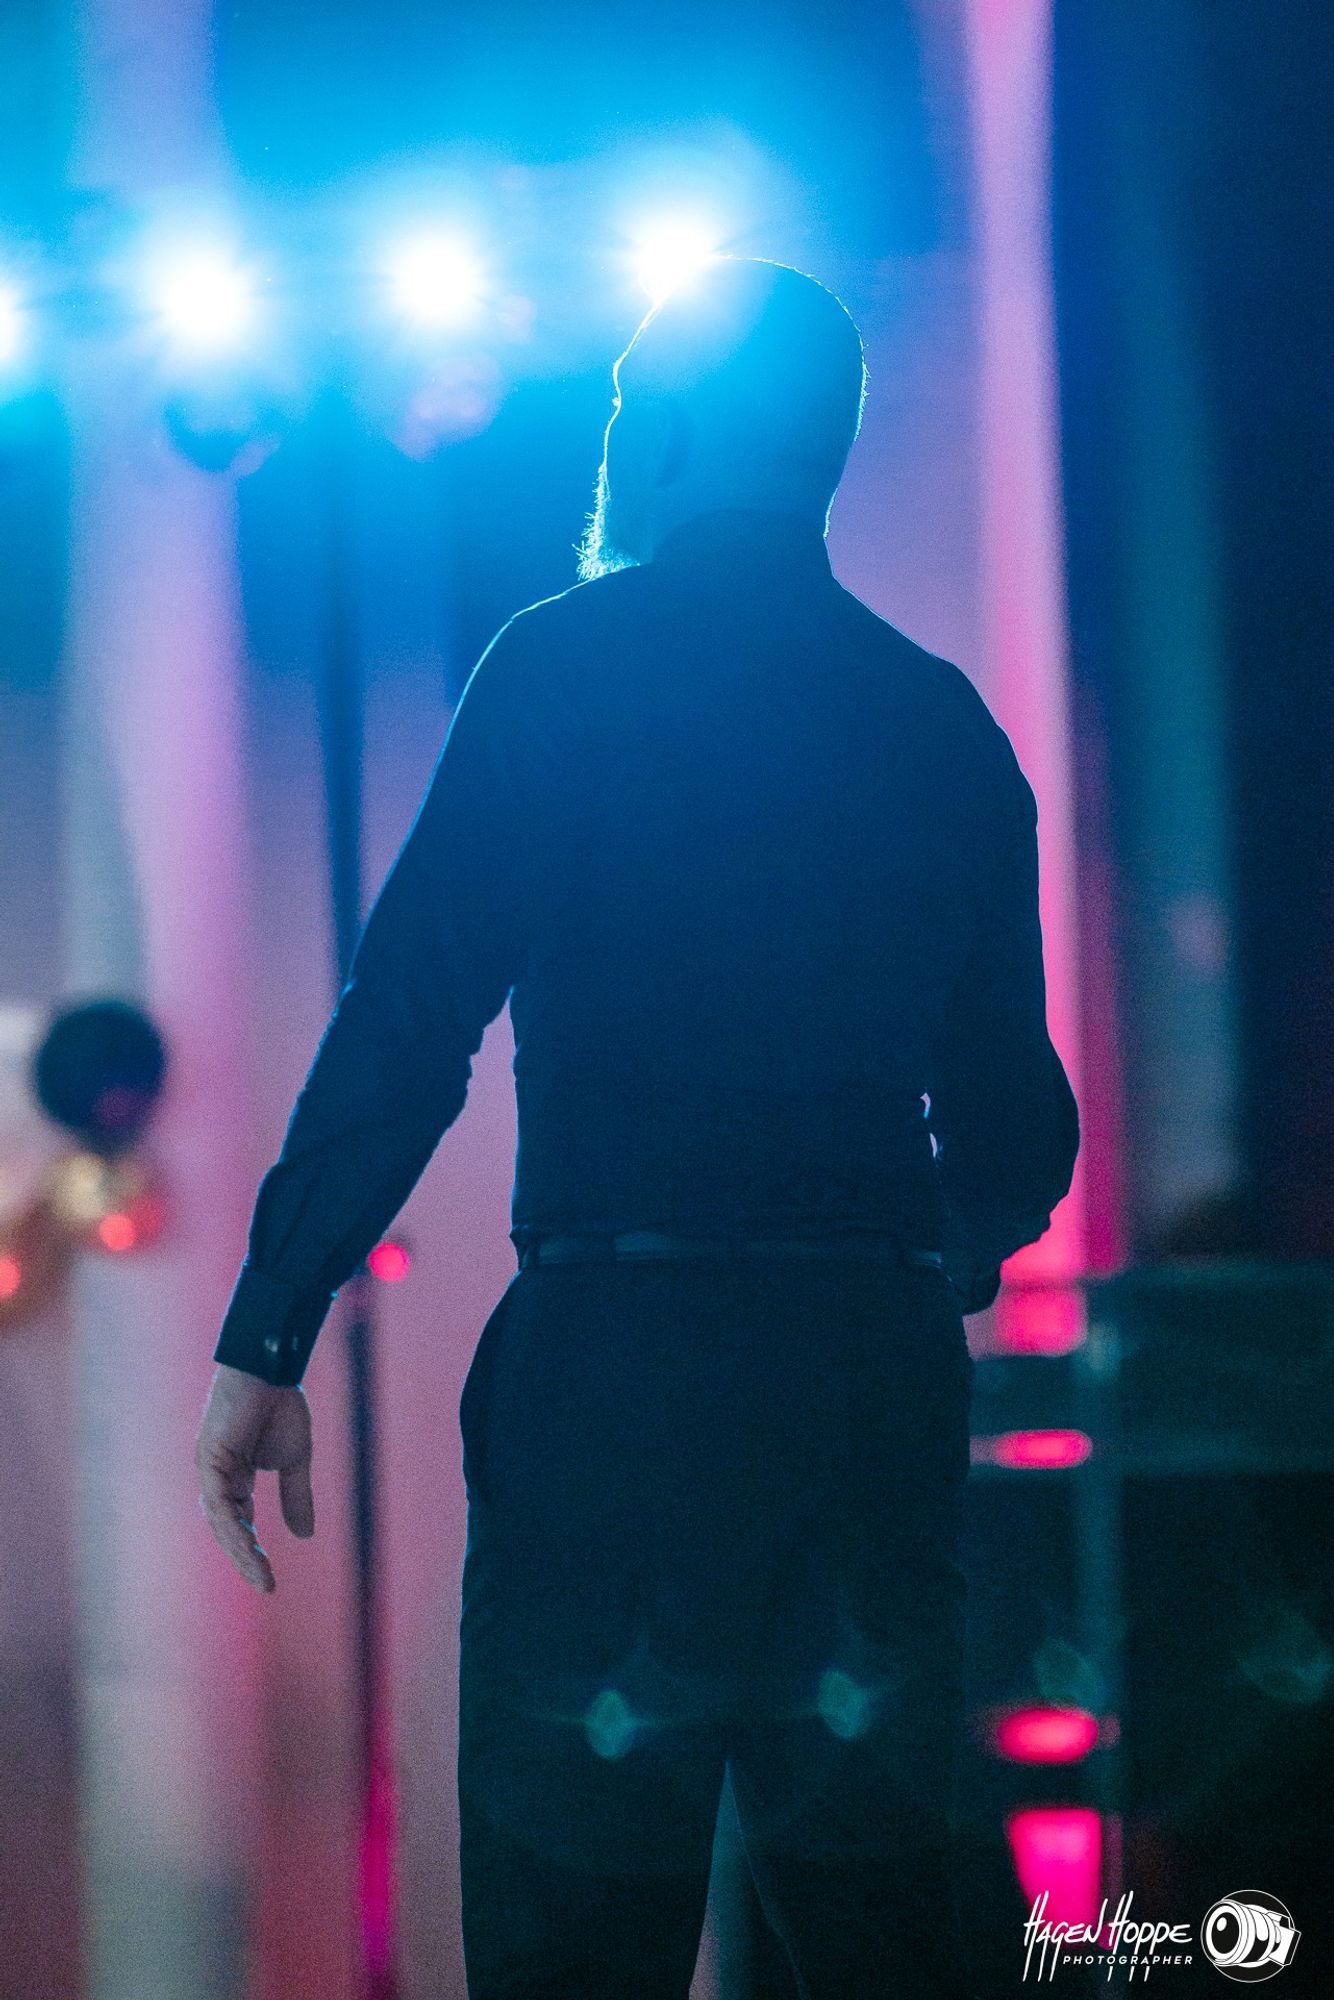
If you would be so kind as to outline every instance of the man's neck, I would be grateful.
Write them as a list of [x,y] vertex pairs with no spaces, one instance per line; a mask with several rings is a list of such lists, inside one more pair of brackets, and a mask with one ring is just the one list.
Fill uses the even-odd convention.
[[723,493],[706,496],[695,503],[685,503],[664,513],[656,523],[650,560],[669,542],[691,532],[708,533],[707,527],[696,529],[696,523],[712,523],[718,531],[758,533],[770,526],[775,533],[802,529],[824,538],[829,510],[812,504],[808,498],[787,497],[782,494]]
[[683,519],[658,539],[651,562],[665,566],[683,563],[695,566],[711,558],[733,568],[752,558],[777,576],[789,570],[829,572],[829,558],[824,536],[824,523],[821,516],[758,506],[717,508]]

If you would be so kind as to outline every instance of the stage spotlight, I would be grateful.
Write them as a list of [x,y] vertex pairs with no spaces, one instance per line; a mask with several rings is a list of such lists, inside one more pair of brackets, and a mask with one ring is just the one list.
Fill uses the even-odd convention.
[[657,224],[644,230],[636,240],[635,267],[639,282],[655,306],[715,260],[719,253],[717,242],[703,227],[687,222],[680,221]]
[[391,295],[396,309],[411,325],[424,330],[442,329],[465,323],[475,315],[482,297],[483,275],[479,262],[465,243],[446,234],[424,234],[405,240],[396,247],[388,262]]
[[257,311],[253,279],[243,266],[223,252],[202,250],[162,257],[148,284],[150,298],[164,332],[178,348],[197,354],[221,353],[235,348],[252,329]]
[[24,315],[18,292],[8,284],[0,282],[0,368],[17,359],[24,344]]
[[167,1050],[153,1022],[133,1004],[114,998],[72,1002],[57,1009],[32,1059],[31,1073],[34,1092],[45,1114],[75,1134],[94,1159],[112,1157],[132,1147],[147,1129],[167,1075]]

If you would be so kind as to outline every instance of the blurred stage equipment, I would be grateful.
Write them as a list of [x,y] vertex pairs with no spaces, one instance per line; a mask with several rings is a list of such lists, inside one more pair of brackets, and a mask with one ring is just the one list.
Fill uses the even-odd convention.
[[106,999],[80,1003],[58,1010],[34,1056],[33,1081],[38,1101],[49,1116],[89,1147],[110,1155],[135,1142],[144,1131],[166,1076],[166,1052],[160,1035],[146,1015],[125,1001]]
[[[365,1262],[340,1290],[346,1339],[351,1470],[357,1724],[360,1776],[359,1901],[366,2000],[397,2000],[394,1884],[397,1834],[392,1727],[389,1711],[379,1562],[378,1455],[375,1360],[375,1278]],[[362,925],[362,776],[364,756],[364,684],[356,615],[348,581],[349,454],[355,442],[354,413],[344,397],[331,389],[323,406],[329,473],[327,488],[325,625],[317,696],[325,805],[335,1002],[348,980]]]
[[125,1001],[104,998],[66,1006],[54,1015],[33,1057],[31,1084],[42,1110],[76,1139],[77,1149],[59,1158],[46,1172],[35,1194],[10,1216],[0,1218],[0,1327],[29,1318],[51,1297],[75,1252],[82,1248],[119,1256],[148,1247],[160,1237],[166,1218],[165,1198],[152,1163],[137,1152],[166,1078],[167,1056],[160,1034],[145,1014]]
[[[974,1393],[975,1465],[968,1496],[969,1676],[971,1719],[961,1790],[960,1861],[973,1988],[980,2000],[1010,2000],[1022,1987],[1023,1924],[1040,1895],[1049,1921],[1090,1922],[1132,1890],[1136,1917],[1190,1924],[1196,1940],[1221,1882],[1259,1880],[1290,1907],[1298,1930],[1328,1909],[1328,1761],[1334,1747],[1334,1331],[1334,1262],[1286,1265],[1239,1257],[1174,1258],[1083,1281],[1088,1339],[1070,1353],[978,1353]],[[727,2000],[796,2000],[790,1972],[747,1883],[735,1870],[728,1877],[729,1911],[739,1939]],[[1084,1437],[1085,1451],[1005,1455],[990,1448],[998,1438]],[[1107,1990],[1107,1967],[1063,1965],[1061,1990],[1090,1999]],[[1195,1968],[1162,1970],[1184,1994],[1212,1993],[1217,1977],[1197,1948]]]
[[[1334,1590],[1325,1553],[1334,1517],[1334,1262],[1284,1265],[1234,1257],[1179,1258],[1084,1281],[1088,1338],[1070,1353],[979,1354],[975,1373],[969,1557],[973,1732],[965,1767],[965,1834],[974,1918],[988,1935],[983,1958],[1013,1964],[1015,1913],[993,1851],[991,1830],[1002,1824],[1026,1907],[1042,1887],[1052,1920],[1088,1921],[1129,1887],[1147,1914],[1198,1925],[1216,1875],[1258,1873],[1296,1906],[1306,1881],[1315,1900],[1324,1778],[1310,1751],[1311,1712],[1334,1691]],[[1105,1987],[1105,1969],[1078,1988],[1091,1992]]]

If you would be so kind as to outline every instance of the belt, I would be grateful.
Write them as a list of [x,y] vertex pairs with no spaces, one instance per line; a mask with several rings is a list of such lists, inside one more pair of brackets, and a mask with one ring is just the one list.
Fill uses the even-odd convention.
[[604,1235],[554,1235],[529,1237],[519,1250],[519,1269],[539,1263],[733,1257],[814,1259],[831,1258],[892,1264],[907,1263],[943,1268],[941,1251],[913,1247],[887,1235],[811,1238],[696,1238],[649,1231]]

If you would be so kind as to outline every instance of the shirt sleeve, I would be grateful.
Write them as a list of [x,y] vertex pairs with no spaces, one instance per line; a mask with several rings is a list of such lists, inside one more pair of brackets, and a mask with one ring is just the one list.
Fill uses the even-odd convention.
[[974,938],[934,1041],[929,1117],[946,1210],[944,1265],[969,1313],[990,1306],[999,1291],[1001,1262],[1045,1232],[1057,1203],[1069,1192],[1080,1141],[1079,1113],[1069,1079],[1049,1036],[1038,889],[1037,803],[1033,792],[1000,725],[995,725],[1003,760],[996,843],[985,872]]
[[533,841],[532,723],[515,676],[522,613],[493,640],[464,687],[422,803],[364,925],[349,973],[293,1109],[278,1158],[259,1184],[244,1258],[215,1348],[214,1360],[283,1386],[300,1382],[335,1291],[356,1270],[405,1202],[444,1132],[462,1109],[485,1027],[501,1012],[521,966],[527,935]]

